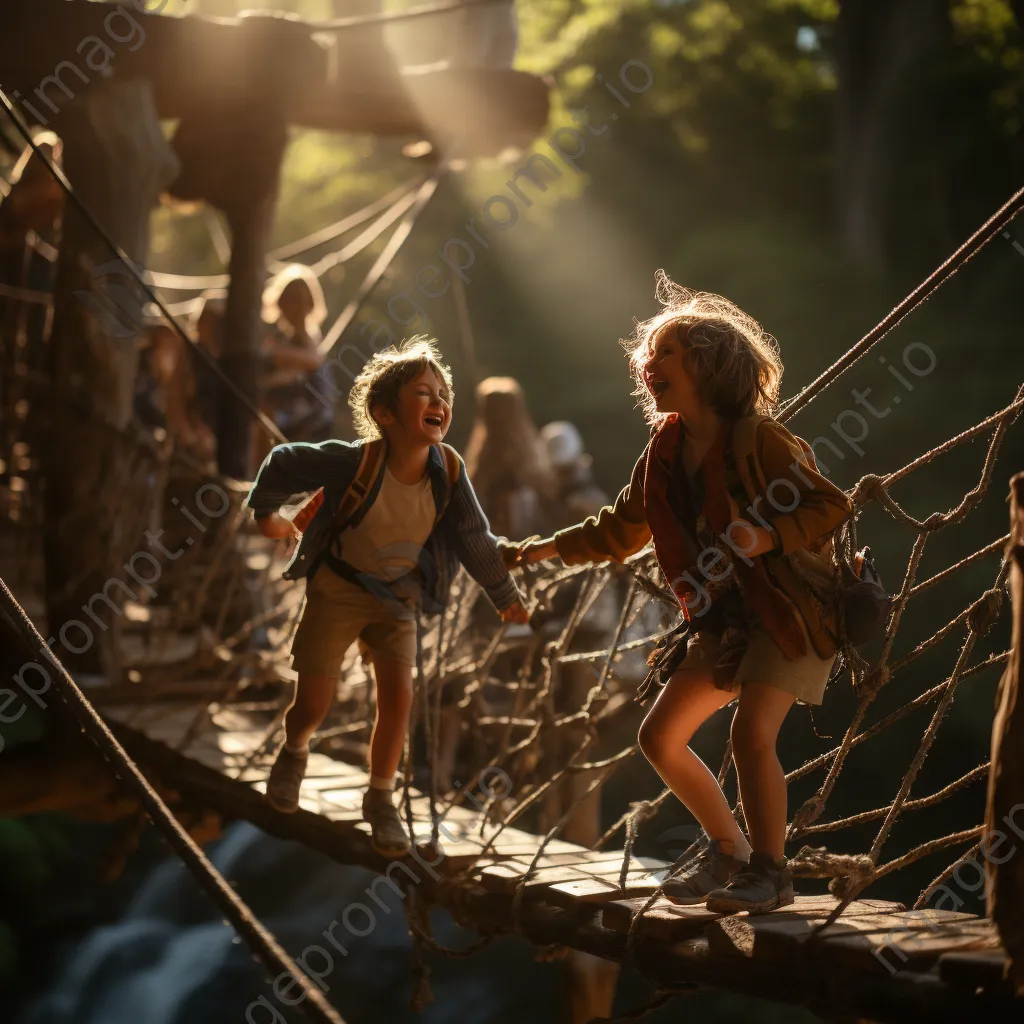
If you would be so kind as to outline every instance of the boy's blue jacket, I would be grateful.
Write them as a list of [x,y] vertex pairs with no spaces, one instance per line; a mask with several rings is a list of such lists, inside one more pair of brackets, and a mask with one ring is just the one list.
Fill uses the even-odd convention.
[[[296,552],[283,573],[285,579],[307,578],[328,536],[336,508],[354,478],[360,462],[362,443],[329,440],[318,443],[295,442],[276,446],[266,458],[245,501],[257,518],[268,515],[297,500],[302,494],[324,489],[323,503],[301,537]],[[450,588],[460,562],[480,585],[498,610],[506,609],[519,598],[518,588],[509,574],[460,458],[461,470],[444,513],[425,545],[421,563],[424,608],[435,613],[446,605]],[[443,458],[435,445],[430,451],[427,470],[439,508],[449,484]],[[374,491],[367,500],[371,502],[377,497]]]

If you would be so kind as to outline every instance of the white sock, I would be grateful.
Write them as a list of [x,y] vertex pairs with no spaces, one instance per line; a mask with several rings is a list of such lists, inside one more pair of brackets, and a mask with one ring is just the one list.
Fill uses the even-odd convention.
[[301,746],[292,745],[286,741],[283,748],[293,754],[300,755],[309,753],[309,746],[308,742]]
[[378,776],[371,774],[369,781],[369,788],[374,789],[384,790],[390,793],[394,792],[396,775],[386,776]]

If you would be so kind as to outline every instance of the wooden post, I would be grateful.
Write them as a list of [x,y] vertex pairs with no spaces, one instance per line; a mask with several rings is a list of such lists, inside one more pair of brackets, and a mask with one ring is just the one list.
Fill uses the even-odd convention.
[[[987,912],[995,924],[1010,961],[1010,979],[1018,996],[1024,995],[1024,842],[1020,839],[1024,825],[1024,682],[1022,678],[1022,645],[1024,641],[1024,472],[1011,479],[1010,510],[1011,535],[1006,556],[1011,560],[1010,579],[1012,602],[1012,646],[1009,662],[1000,683],[992,737],[992,750],[986,820],[986,836],[983,842],[987,874]],[[1016,852],[1008,857],[1006,852],[1015,845]]]
[[[172,190],[178,198],[205,200],[225,212],[232,235],[229,288],[225,314],[220,363],[225,372],[254,405],[259,403],[257,381],[259,350],[262,342],[261,301],[266,279],[266,256],[275,212],[281,162],[288,138],[284,112],[276,106],[254,102],[250,108],[212,111],[180,122],[173,143],[184,167]],[[218,467],[223,474],[241,480],[251,479],[253,413],[225,388],[220,391],[216,426]]]
[[[139,551],[138,574],[149,580],[160,575],[144,533],[148,522],[133,508],[136,520],[127,521],[124,509],[139,504],[130,500],[129,486],[137,483],[136,446],[121,433],[129,426],[138,356],[142,293],[92,228],[69,202],[65,213],[55,292],[54,319],[48,354],[52,390],[32,412],[49,422],[43,456],[46,526],[44,543],[49,631],[60,659],[79,672],[112,674],[117,669],[116,639],[120,605],[129,592],[138,594],[140,585],[126,573],[125,563]],[[177,171],[177,163],[164,138],[148,81],[97,81],[61,114],[60,133],[67,176],[88,209],[133,260],[143,261],[148,251],[150,209]]]

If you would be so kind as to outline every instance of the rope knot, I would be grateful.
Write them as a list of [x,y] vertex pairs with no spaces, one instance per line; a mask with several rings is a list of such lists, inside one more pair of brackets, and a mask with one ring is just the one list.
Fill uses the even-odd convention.
[[1000,616],[1004,595],[1002,588],[995,588],[989,590],[970,606],[967,616],[967,623],[972,632],[979,635],[985,635]]
[[825,847],[802,846],[793,857],[789,859],[788,866],[791,872],[798,877],[813,878],[849,879],[859,883],[870,877],[874,870],[874,864],[867,854],[842,854],[832,853]]
[[891,677],[891,672],[888,666],[880,663],[855,681],[854,687],[856,694],[861,697],[874,696],[882,687],[888,683]]
[[885,492],[885,478],[876,474],[866,474],[857,483],[851,497],[852,503],[858,507],[875,500],[880,500]]

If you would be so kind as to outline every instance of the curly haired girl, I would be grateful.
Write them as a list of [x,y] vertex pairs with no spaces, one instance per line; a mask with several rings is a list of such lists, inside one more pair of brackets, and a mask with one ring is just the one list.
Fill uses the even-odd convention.
[[[775,750],[779,728],[794,701],[820,704],[835,656],[835,625],[809,592],[793,560],[827,573],[831,535],[853,512],[847,496],[818,472],[810,447],[773,419],[783,369],[775,341],[750,317],[721,296],[682,289],[659,272],[656,291],[664,310],[637,327],[626,348],[640,406],[651,429],[651,440],[612,507],[547,539],[523,543],[517,550],[518,560],[532,562],[558,555],[568,565],[607,560],[623,561],[653,540],[657,559],[690,627],[684,662],[665,684],[641,726],[638,743],[661,777],[701,824],[708,839],[698,855],[666,884],[665,894],[683,904],[705,903],[714,912],[768,911],[794,902],[794,891],[784,854],[787,808],[785,777]],[[688,745],[697,728],[720,708],[736,700],[731,737],[749,840],[740,829],[715,776]]]

